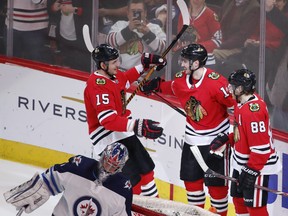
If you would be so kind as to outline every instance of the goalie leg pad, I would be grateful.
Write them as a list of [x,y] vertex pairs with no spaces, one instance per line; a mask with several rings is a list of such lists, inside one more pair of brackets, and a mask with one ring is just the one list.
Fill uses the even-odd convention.
[[36,173],[30,180],[4,193],[4,197],[7,203],[13,204],[16,208],[16,209],[20,209],[25,206],[25,213],[30,213],[42,205],[49,199],[50,195],[49,190],[46,185],[40,177],[38,173]]

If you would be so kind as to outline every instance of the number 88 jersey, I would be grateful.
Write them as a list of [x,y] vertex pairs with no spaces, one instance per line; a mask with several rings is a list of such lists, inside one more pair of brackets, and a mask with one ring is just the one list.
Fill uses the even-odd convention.
[[252,168],[261,172],[261,174],[274,174],[281,169],[279,158],[273,144],[272,133],[270,124],[270,120],[267,107],[265,103],[262,98],[258,95],[254,93],[248,101],[243,104],[238,104],[234,108],[234,140],[235,142],[233,154],[233,160],[232,164],[235,170],[240,171],[242,166],[246,165]]

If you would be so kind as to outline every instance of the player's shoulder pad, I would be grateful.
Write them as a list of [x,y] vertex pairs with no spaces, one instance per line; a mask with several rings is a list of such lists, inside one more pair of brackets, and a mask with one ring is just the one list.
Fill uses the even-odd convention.
[[214,71],[210,72],[208,75],[207,73],[207,77],[213,80],[217,80],[222,76],[220,74]]
[[174,77],[176,78],[180,78],[184,76],[185,72],[186,71],[179,71],[181,72],[177,72]]
[[91,158],[86,157],[81,155],[77,155],[72,157],[66,163],[58,164],[54,165],[54,170],[61,173],[68,172],[76,174],[83,176],[87,176],[89,172],[89,170],[93,169],[98,166],[98,162],[95,160]]
[[125,198],[125,195],[123,194],[130,193],[132,190],[132,185],[130,180],[127,176],[120,172],[121,173],[118,173],[111,175],[103,182],[103,186],[119,194],[122,194]]
[[82,155],[78,155],[74,156],[69,159],[69,163],[73,165],[79,167],[77,166],[81,166],[94,165],[96,163],[98,163],[95,159],[89,158]]

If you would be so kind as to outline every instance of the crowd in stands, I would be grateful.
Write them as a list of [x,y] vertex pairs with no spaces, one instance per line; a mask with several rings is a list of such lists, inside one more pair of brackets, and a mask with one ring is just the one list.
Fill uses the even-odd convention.
[[[15,57],[27,59],[91,73],[91,60],[90,55],[85,46],[82,34],[82,26],[87,23],[91,29],[96,26],[96,44],[103,42],[108,43],[119,50],[122,62],[120,66],[124,70],[139,63],[139,57],[144,52],[151,52],[160,55],[168,45],[167,38],[167,23],[172,19],[172,39],[181,28],[183,22],[181,14],[175,0],[172,1],[172,17],[168,17],[169,3],[165,0],[119,0],[115,1],[111,0],[88,1],[74,0],[14,0],[13,5],[9,5],[7,0],[2,0],[0,4],[0,53],[5,55],[11,53]],[[178,64],[179,54],[184,45],[195,42],[202,44],[208,50],[208,57],[207,66],[223,74],[226,78],[235,68],[246,67],[255,72],[258,79],[259,73],[259,63],[260,35],[264,28],[261,24],[260,15],[260,0],[185,0],[190,14],[190,26],[173,49],[171,75],[176,74],[182,67]],[[287,63],[288,5],[286,0],[265,0],[266,17],[265,64],[265,72],[261,71],[265,77],[265,100],[273,111],[272,120],[272,126],[288,132],[287,125],[281,126],[277,120],[280,114],[282,119],[288,120],[288,91],[282,78],[288,74]],[[12,33],[13,37],[12,41],[6,36]],[[97,11],[93,11],[96,1],[98,6]],[[277,95],[284,95],[278,99]]]

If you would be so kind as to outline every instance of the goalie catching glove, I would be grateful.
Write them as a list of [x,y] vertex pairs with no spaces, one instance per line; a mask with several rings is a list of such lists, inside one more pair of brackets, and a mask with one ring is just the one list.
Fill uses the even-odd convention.
[[166,66],[167,63],[165,59],[158,55],[156,55],[148,53],[143,53],[141,57],[141,62],[143,66],[145,71],[149,69],[150,67],[150,65],[157,65],[156,70],[159,71]]
[[9,203],[15,206],[17,211],[23,207],[25,208],[25,213],[30,213],[42,205],[49,199],[50,195],[49,191],[46,185],[41,178],[37,172],[30,180],[4,193],[4,197],[7,203]]
[[134,130],[135,134],[139,136],[143,136],[149,139],[156,139],[161,136],[163,132],[163,128],[162,127],[158,127],[159,122],[156,122],[152,120],[146,119],[138,119],[135,121]]

